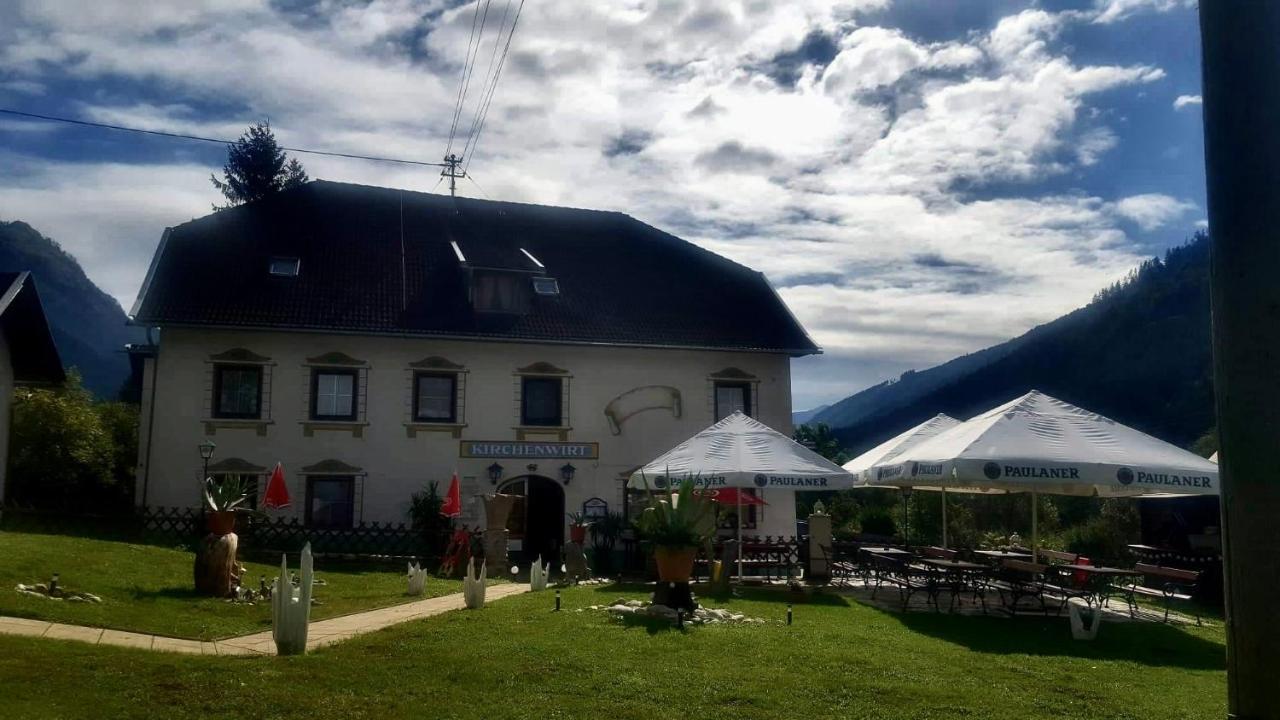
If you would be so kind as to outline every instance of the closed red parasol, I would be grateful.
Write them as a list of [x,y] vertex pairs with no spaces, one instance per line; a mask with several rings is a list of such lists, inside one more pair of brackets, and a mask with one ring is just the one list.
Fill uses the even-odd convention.
[[455,471],[440,510],[440,514],[447,517],[454,518],[460,516],[462,507],[461,508],[460,488],[458,475]]
[[274,468],[269,479],[263,500],[263,507],[270,509],[280,509],[290,506],[290,499],[282,463],[277,463]]

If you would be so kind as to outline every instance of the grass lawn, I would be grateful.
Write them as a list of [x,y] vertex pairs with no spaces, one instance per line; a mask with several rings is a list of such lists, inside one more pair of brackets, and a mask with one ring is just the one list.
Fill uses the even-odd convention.
[[583,587],[564,591],[564,612],[553,613],[551,592],[512,596],[478,611],[461,611],[397,626],[298,658],[228,658],[167,655],[46,640],[0,636],[0,686],[5,689],[4,711],[17,718],[148,717],[468,718],[640,718],[693,720],[701,718],[994,718],[1222,718],[1226,713],[1222,626],[1190,628],[1150,624],[1109,624],[1093,643],[1072,641],[1066,620],[887,613],[831,595],[795,607],[795,625],[784,626],[785,596],[754,590],[741,599],[708,603],[772,620],[769,624],[701,627],[684,630],[612,622],[602,611],[575,612],[575,608],[643,595],[641,588]]
[[[265,630],[270,628],[270,604],[262,602],[249,606],[195,595],[192,576],[193,554],[188,551],[78,537],[12,532],[0,532],[0,615],[34,618],[195,639],[209,640]],[[353,565],[331,564],[316,560],[316,575],[327,583],[316,587],[315,596],[321,604],[312,608],[313,620],[409,601],[403,569],[393,570],[383,565],[374,570]],[[24,596],[14,591],[16,583],[47,582],[54,571],[60,572],[60,582],[68,589],[91,592],[103,598],[102,604],[72,603]],[[245,562],[250,585],[256,588],[261,575],[269,582],[279,573],[279,566]],[[461,581],[428,579],[426,593],[433,596],[461,591]],[[290,557],[290,569],[296,572],[299,558]]]

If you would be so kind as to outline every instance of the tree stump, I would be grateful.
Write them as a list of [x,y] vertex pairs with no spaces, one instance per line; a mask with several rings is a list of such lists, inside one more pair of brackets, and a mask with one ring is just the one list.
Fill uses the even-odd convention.
[[196,591],[203,594],[218,597],[226,597],[230,594],[238,579],[236,558],[238,546],[238,537],[234,532],[224,535],[207,534],[197,547],[194,569],[194,579]]

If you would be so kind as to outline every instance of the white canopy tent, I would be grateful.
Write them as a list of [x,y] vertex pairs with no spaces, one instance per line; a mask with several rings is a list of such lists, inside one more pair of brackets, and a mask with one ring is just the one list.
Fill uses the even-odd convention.
[[[764,424],[740,412],[736,412],[700,432],[634,472],[629,479],[628,487],[665,490],[689,478],[699,487],[715,489],[728,487],[791,490],[838,490],[853,487],[855,477],[825,458]],[[740,544],[742,535],[741,505],[738,505],[737,535]],[[741,553],[739,554],[739,577],[742,573]]]
[[1030,492],[1033,496],[1033,550],[1038,542],[1034,507],[1038,493],[1110,497],[1202,495],[1218,495],[1218,466],[1197,455],[1109,419],[1033,390],[1025,395],[942,432],[910,448],[877,469],[877,484],[931,489],[943,487],[968,491]]
[[[960,421],[945,414],[940,413],[932,418],[886,441],[854,458],[843,465],[844,469],[857,477],[860,485],[869,486],[877,486],[875,475],[903,452],[932,438],[943,431],[960,424]],[[943,548],[947,546],[946,496],[944,487],[942,493]],[[907,501],[904,494],[904,508]]]

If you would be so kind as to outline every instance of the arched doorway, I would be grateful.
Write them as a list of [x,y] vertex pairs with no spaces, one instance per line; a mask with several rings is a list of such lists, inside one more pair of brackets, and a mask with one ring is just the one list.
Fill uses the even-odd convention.
[[528,475],[515,478],[502,485],[498,492],[519,497],[508,520],[507,528],[512,540],[520,540],[522,549],[518,560],[521,565],[529,565],[537,556],[558,568],[561,549],[564,542],[565,512],[565,495],[561,484],[549,478],[536,475]]

